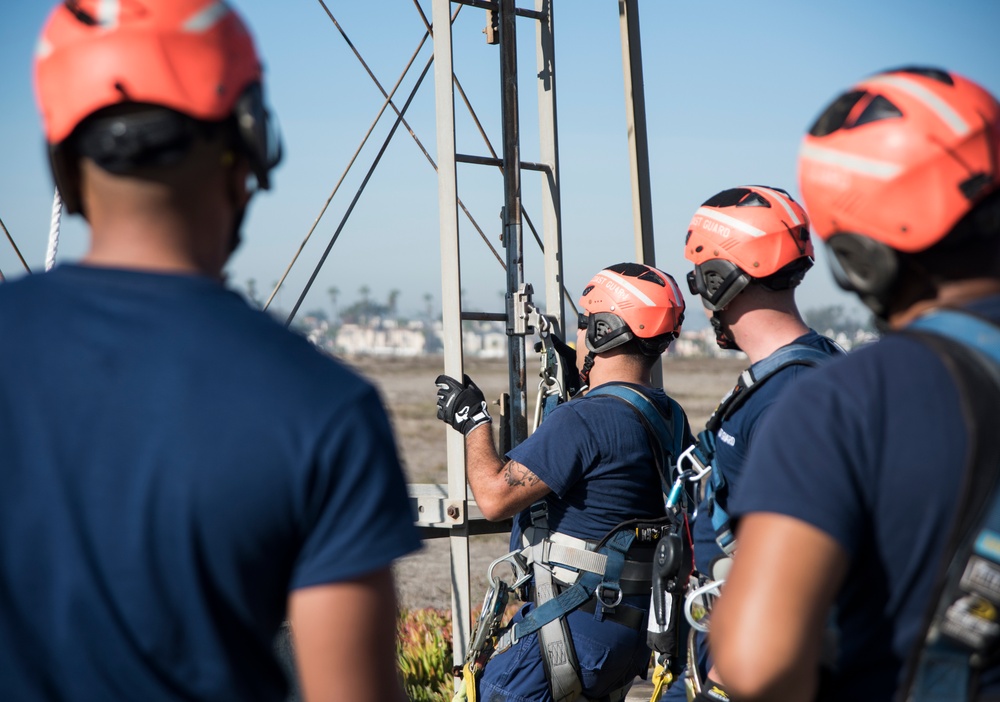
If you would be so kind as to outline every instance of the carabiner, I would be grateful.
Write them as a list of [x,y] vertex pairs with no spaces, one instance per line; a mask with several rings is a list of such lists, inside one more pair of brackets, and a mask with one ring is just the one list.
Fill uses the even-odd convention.
[[[679,474],[685,471],[689,473],[688,479],[693,482],[697,482],[700,480],[712,470],[712,466],[704,464],[694,453],[699,445],[695,443],[690,446],[681,453],[676,462],[676,468]],[[686,470],[682,468],[682,463],[685,459],[691,464],[691,468]]]

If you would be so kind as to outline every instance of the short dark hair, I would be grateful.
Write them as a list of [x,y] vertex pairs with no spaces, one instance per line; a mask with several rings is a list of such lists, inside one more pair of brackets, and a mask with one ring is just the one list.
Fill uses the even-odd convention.
[[976,278],[991,278],[1000,277],[1000,190],[997,190],[971,209],[943,239],[925,250],[911,254],[901,254],[903,266],[907,264],[907,258],[937,279],[948,281],[955,281]]

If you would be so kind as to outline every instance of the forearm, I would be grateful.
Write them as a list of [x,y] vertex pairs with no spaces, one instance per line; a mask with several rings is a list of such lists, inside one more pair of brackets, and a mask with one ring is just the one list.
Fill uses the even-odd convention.
[[503,461],[498,455],[494,444],[490,425],[483,425],[473,430],[466,436],[467,478],[478,506],[488,520],[497,521],[511,517],[520,512],[545,495],[550,490],[534,473],[515,461]]
[[752,701],[812,699],[818,683],[819,665],[827,614],[846,571],[847,557],[841,546],[823,532],[794,518],[768,513],[754,513],[743,518],[738,536],[740,548],[712,616],[712,629],[709,640],[716,668],[735,699]]
[[293,592],[289,599],[289,613],[303,698],[308,701],[349,700],[360,702],[401,702],[406,699],[400,684],[395,657],[396,623],[397,613],[392,576],[389,567],[353,581],[306,588]]

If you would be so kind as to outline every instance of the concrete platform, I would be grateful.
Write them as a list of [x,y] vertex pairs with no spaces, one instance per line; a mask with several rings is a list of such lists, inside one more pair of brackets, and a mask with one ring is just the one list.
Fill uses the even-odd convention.
[[626,702],[649,702],[651,696],[653,691],[653,684],[648,680],[644,680],[638,679],[633,685],[626,698]]

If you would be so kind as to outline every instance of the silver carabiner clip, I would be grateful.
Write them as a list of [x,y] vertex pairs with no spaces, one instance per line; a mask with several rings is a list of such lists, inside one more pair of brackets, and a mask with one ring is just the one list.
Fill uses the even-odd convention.
[[[690,446],[681,453],[678,458],[676,464],[676,469],[679,475],[685,472],[689,473],[688,479],[692,482],[698,482],[712,470],[712,466],[704,464],[693,454],[698,445],[695,443]],[[686,459],[691,467],[685,471],[682,465]]]

